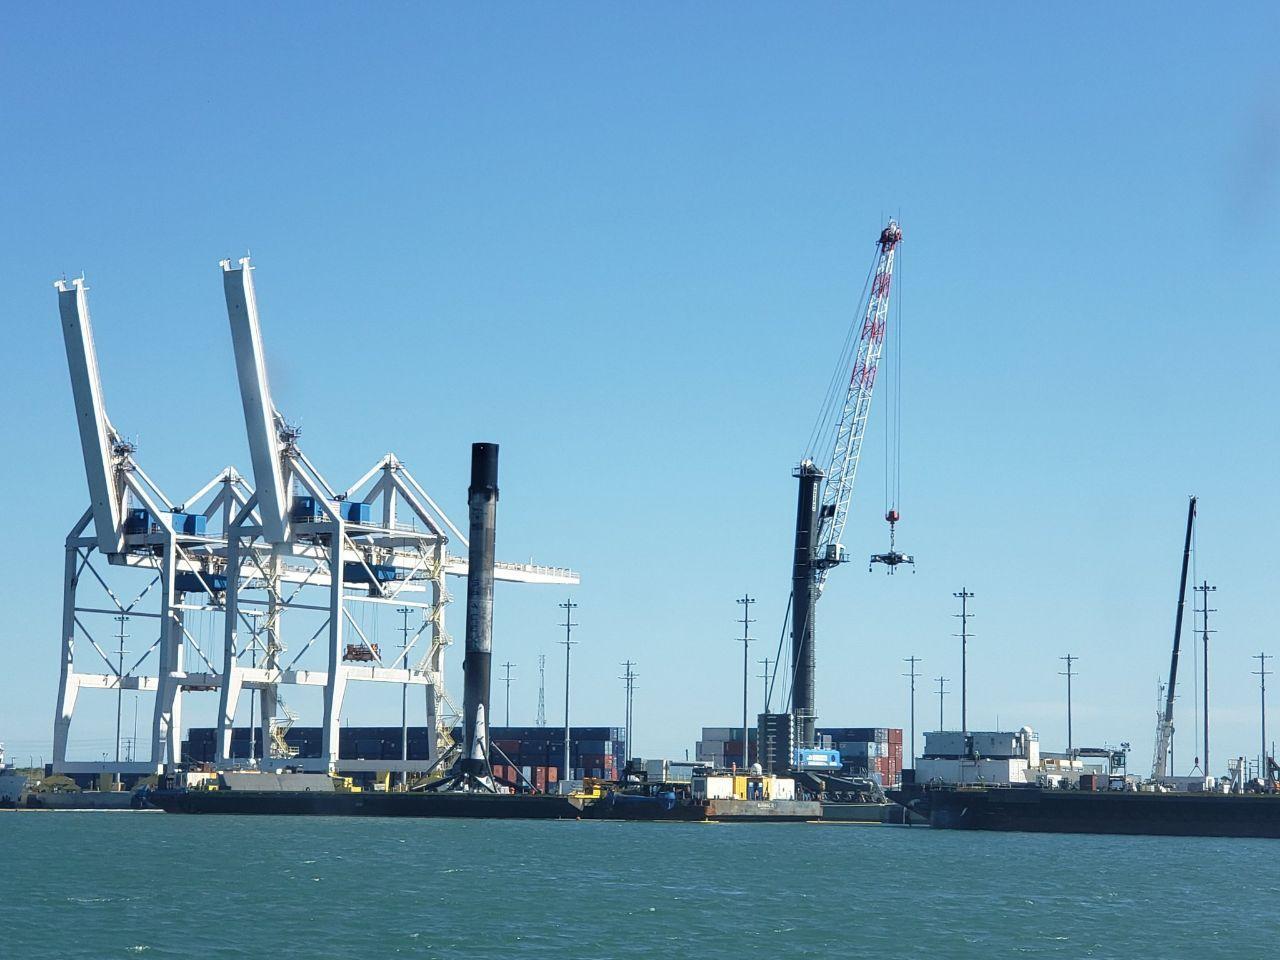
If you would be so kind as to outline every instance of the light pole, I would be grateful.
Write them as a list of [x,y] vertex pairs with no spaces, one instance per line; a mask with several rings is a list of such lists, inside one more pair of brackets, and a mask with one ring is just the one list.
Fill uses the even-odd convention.
[[510,727],[510,689],[511,683],[515,678],[511,676],[511,669],[516,665],[509,661],[502,664],[504,668],[505,698],[505,726]]
[[[402,715],[401,730],[401,760],[405,765],[400,774],[400,783],[402,787],[406,787],[408,778],[407,763],[408,758],[407,743],[407,693],[408,683],[402,684],[402,696],[401,711]],[[408,619],[413,607],[403,606],[396,610],[402,614],[402,644],[401,665],[402,669],[408,670],[407,654],[410,629]]]
[[961,600],[962,609],[960,614],[954,615],[962,620],[962,632],[959,636],[962,640],[962,675],[961,679],[962,709],[962,732],[967,733],[967,641],[970,635],[967,628],[968,620],[971,616],[967,609],[967,601],[975,595],[962,587],[961,591],[952,595]]
[[123,661],[125,653],[124,642],[128,635],[125,632],[125,626],[129,619],[128,615],[120,614],[114,618],[119,622],[118,639],[117,700],[115,742],[116,788],[123,789],[122,776],[120,769],[121,751],[122,702],[124,674]]
[[1073,750],[1072,715],[1072,680],[1074,675],[1072,665],[1080,658],[1069,654],[1059,658],[1066,662],[1066,670],[1058,672],[1067,678],[1067,697],[1068,755],[1072,754]]
[[910,663],[910,673],[903,675],[910,678],[910,718],[911,754],[911,768],[915,769],[916,745],[915,718],[916,714],[915,704],[916,682],[917,675],[916,665],[923,660],[913,655],[908,658],[904,658],[904,662]]
[[546,654],[539,654],[538,660],[539,666],[539,684],[538,701],[535,722],[536,726],[542,727],[546,726],[545,693],[545,676]]
[[639,676],[633,671],[634,661],[629,660],[622,662],[625,669],[624,675],[619,678],[625,681],[625,698],[624,727],[625,731],[624,752],[624,764],[630,761],[632,754],[633,696],[635,685],[634,681]]
[[578,605],[570,598],[565,602],[558,605],[565,610],[565,621],[563,625],[566,631],[564,640],[560,641],[565,647],[565,688],[563,780],[571,780],[570,737],[570,658],[571,646],[577,642],[572,640],[571,633],[572,627],[577,625],[572,619],[573,611]]
[[1262,753],[1261,758],[1262,768],[1259,772],[1260,777],[1267,782],[1271,782],[1270,769],[1267,760],[1268,756],[1266,734],[1266,693],[1265,678],[1272,672],[1267,670],[1265,664],[1267,660],[1274,657],[1263,652],[1252,658],[1260,661],[1260,670],[1253,672],[1260,677],[1261,709],[1261,735]]
[[756,601],[745,593],[744,596],[735,601],[743,607],[743,614],[741,622],[743,626],[743,636],[739,639],[743,646],[743,682],[742,686],[743,700],[743,768],[750,768],[750,744],[748,720],[748,689],[749,675],[748,656],[749,644],[754,641],[749,637],[749,625],[754,622],[749,615],[750,607]]
[[1209,654],[1209,635],[1215,631],[1209,629],[1209,614],[1218,611],[1208,608],[1208,597],[1211,592],[1216,592],[1216,586],[1209,586],[1206,579],[1201,586],[1195,588],[1202,595],[1202,633],[1203,655],[1203,751],[1204,763],[1202,769],[1206,777],[1211,776],[1209,741],[1209,668],[1208,664]]
[[770,699],[769,694],[770,672],[770,666],[773,661],[767,657],[756,662],[763,666],[763,671],[760,677],[763,683],[762,700],[764,713],[770,712]]

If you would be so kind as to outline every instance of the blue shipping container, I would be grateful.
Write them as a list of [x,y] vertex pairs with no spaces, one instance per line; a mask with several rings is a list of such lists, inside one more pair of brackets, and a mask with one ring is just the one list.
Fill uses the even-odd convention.
[[205,536],[207,527],[207,518],[202,514],[190,514],[175,511],[171,515],[171,522],[176,533],[187,535]]
[[315,498],[306,496],[294,496],[290,513],[292,522],[315,522],[323,520],[325,515],[320,505]]
[[370,505],[363,502],[345,501],[340,504],[340,515],[348,522],[362,524],[369,524],[371,515]]
[[151,516],[148,510],[141,508],[133,508],[128,510],[124,522],[124,533],[129,534],[145,534],[149,532],[151,521]]
[[206,573],[198,574],[192,571],[182,571],[175,575],[175,589],[183,592],[204,593],[211,589],[215,592],[224,592],[227,588],[228,578],[223,574]]

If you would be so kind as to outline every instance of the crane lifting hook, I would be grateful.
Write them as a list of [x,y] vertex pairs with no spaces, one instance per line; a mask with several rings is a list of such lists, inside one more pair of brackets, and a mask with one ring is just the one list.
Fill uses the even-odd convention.
[[890,528],[890,549],[887,553],[871,555],[869,566],[869,573],[873,568],[874,564],[879,563],[886,564],[888,574],[894,574],[898,565],[906,563],[911,565],[914,573],[914,557],[897,551],[895,547],[896,531],[896,524],[900,518],[899,512],[895,509],[889,509],[885,516]]

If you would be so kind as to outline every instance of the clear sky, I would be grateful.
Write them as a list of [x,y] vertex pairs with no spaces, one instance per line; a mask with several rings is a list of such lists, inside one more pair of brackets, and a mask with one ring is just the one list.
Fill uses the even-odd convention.
[[[638,660],[636,753],[682,755],[704,726],[737,722],[741,695],[736,596],[757,596],[754,657],[773,656],[788,588],[795,463],[802,450],[887,215],[902,217],[903,548],[917,555],[917,571],[890,578],[855,561],[832,575],[819,612],[819,710],[822,723],[907,726],[903,656],[919,655],[926,678],[960,675],[952,592],[974,591],[969,725],[1036,726],[1049,749],[1066,744],[1061,654],[1077,654],[1076,743],[1133,742],[1135,769],[1149,768],[1157,680],[1167,669],[1186,495],[1202,497],[1195,572],[1218,585],[1212,666],[1217,768],[1232,754],[1258,752],[1255,652],[1280,652],[1277,636],[1276,260],[1280,250],[1280,15],[1273,4],[1173,9],[1167,4],[988,5],[386,4],[11,8],[0,41],[0,305],[4,528],[11,548],[0,554],[0,737],[20,756],[48,754],[56,683],[63,537],[88,502],[52,288],[55,277],[87,275],[109,411],[151,475],[179,499],[228,462],[250,469],[216,261],[252,250],[276,400],[332,482],[347,485],[381,454],[394,449],[459,522],[464,518],[469,442],[502,444],[499,554],[580,568],[574,719],[621,724],[620,660]],[[560,719],[559,590],[507,585],[498,589],[496,659],[516,662],[513,722],[533,722],[538,653],[549,654],[549,719]],[[855,559],[885,549],[883,420],[875,410],[846,543]],[[87,759],[109,748],[111,695],[89,694],[73,740]],[[349,722],[397,722],[397,696],[350,700]],[[1178,767],[1190,766],[1192,688],[1181,683]],[[460,697],[462,604],[453,605],[452,689]],[[919,727],[935,727],[937,700],[922,681]],[[208,724],[212,700],[191,697],[190,719]],[[300,697],[304,723],[318,719],[318,705]]]

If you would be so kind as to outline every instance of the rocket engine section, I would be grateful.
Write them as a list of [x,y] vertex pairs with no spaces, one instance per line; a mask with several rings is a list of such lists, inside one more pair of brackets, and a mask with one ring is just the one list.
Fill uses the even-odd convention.
[[468,491],[469,515],[469,549],[464,663],[463,754],[459,769],[462,776],[474,786],[492,786],[489,758],[488,714],[490,701],[496,523],[496,511],[499,494],[497,481],[498,444],[481,442],[472,444],[471,482]]

